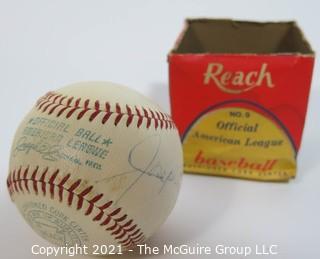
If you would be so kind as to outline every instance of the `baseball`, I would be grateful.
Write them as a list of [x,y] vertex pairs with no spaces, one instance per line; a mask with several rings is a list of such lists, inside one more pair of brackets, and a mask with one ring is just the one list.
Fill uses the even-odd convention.
[[7,185],[11,198],[28,224],[43,238],[59,246],[87,245],[90,249],[94,245],[112,245],[124,251],[142,243],[154,233],[166,219],[174,206],[179,191],[182,174],[182,151],[178,132],[171,118],[156,105],[145,97],[125,87],[107,82],[84,82],[67,86],[47,94],[40,98],[18,127],[12,145]]

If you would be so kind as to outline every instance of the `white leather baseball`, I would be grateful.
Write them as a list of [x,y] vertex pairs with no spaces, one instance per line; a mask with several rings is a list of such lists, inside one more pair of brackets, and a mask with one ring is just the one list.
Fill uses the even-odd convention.
[[71,85],[49,93],[42,97],[24,119],[17,130],[12,146],[9,173],[7,183],[10,196],[25,219],[37,233],[47,240],[60,246],[86,245],[90,248],[93,244],[102,245],[121,245],[123,250],[131,248],[135,245],[143,242],[154,233],[166,219],[175,204],[180,185],[182,173],[182,152],[179,135],[171,118],[145,97],[125,87],[105,82],[84,82]]

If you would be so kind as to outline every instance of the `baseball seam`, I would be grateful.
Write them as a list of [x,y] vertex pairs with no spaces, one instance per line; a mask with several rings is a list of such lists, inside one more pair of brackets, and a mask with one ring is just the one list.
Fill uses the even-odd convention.
[[[38,166],[32,170],[28,166],[24,168],[20,165],[19,169],[15,169],[10,172],[7,179],[7,188],[12,199],[13,194],[31,194],[32,191],[36,196],[42,194],[45,198],[49,193],[51,199],[55,199],[62,203],[65,201],[70,208],[75,202],[74,196],[78,196],[78,200],[76,204],[76,209],[80,210],[85,207],[84,202],[88,203],[88,206],[85,211],[84,216],[90,216],[95,208],[99,211],[91,220],[96,221],[110,233],[119,244],[128,249],[144,241],[145,237],[141,229],[131,219],[127,221],[128,215],[122,213],[121,207],[111,208],[114,202],[111,200],[101,205],[97,204],[103,198],[103,193],[95,195],[90,199],[86,198],[88,194],[93,192],[93,184],[85,188],[80,192],[77,192],[78,188],[83,181],[82,179],[70,180],[71,174],[62,174],[59,169],[57,169],[51,173],[48,167],[40,170]],[[65,195],[68,199],[64,198]]]
[[98,99],[94,101],[94,105],[92,106],[93,101],[89,99],[75,98],[77,97],[64,95],[54,92],[49,92],[38,100],[36,106],[39,111],[43,113],[47,113],[48,115],[55,114],[57,118],[65,114],[65,118],[70,118],[78,110],[77,119],[78,120],[82,119],[86,113],[90,113],[89,122],[95,120],[100,113],[104,115],[101,120],[101,124],[105,124],[110,119],[112,115],[115,115],[113,122],[116,127],[122,119],[126,117],[125,125],[128,127],[133,125],[134,121],[134,117],[138,119],[136,125],[139,129],[145,120],[147,129],[153,126],[156,129],[176,129],[175,125],[170,116],[160,111],[149,109],[151,108],[139,107],[135,106],[133,107],[127,104],[122,109],[119,103],[112,105],[108,102],[101,103]]

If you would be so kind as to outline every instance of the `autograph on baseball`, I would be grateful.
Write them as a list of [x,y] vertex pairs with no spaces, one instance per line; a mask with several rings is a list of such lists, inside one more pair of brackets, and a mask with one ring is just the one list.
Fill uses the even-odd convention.
[[[174,169],[166,170],[162,164],[159,158],[159,153],[161,145],[161,135],[153,135],[144,139],[138,143],[133,146],[129,151],[128,158],[128,163],[132,170],[124,172],[118,173],[115,175],[98,180],[96,183],[101,182],[108,182],[113,181],[123,176],[128,175],[134,175],[134,179],[130,183],[123,191],[118,198],[117,202],[123,198],[144,176],[152,177],[158,180],[161,184],[158,192],[160,193],[168,183],[178,184],[176,181],[176,174]],[[143,160],[143,163],[137,159],[139,156],[139,150],[144,150],[147,146],[152,146],[154,150],[150,150],[151,155],[149,160]],[[154,145],[150,145],[150,142],[154,142]]]
[[90,252],[94,252],[93,244],[117,247],[124,251],[142,243],[153,234],[166,219],[174,206],[179,190],[182,176],[183,158],[181,142],[178,130],[170,116],[164,112],[154,103],[140,94],[125,87],[108,82],[93,81],[73,84],[43,95],[22,121],[15,135],[11,152],[7,185],[10,196],[33,229],[51,243],[70,244],[80,243],[89,247]]
[[26,154],[30,153],[32,151],[36,152],[40,154],[42,159],[51,161],[55,161],[59,159],[61,156],[61,151],[63,150],[63,146],[62,145],[52,144],[46,142],[42,140],[37,141],[39,142],[34,142],[33,139],[29,140],[28,141],[28,137],[24,136],[19,139],[13,152],[13,156],[16,156],[18,152],[23,152]]

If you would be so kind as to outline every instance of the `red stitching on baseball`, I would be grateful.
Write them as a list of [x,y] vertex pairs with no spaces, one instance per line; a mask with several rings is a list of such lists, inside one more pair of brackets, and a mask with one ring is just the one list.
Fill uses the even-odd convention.
[[[42,194],[44,196],[48,195],[47,190],[50,194],[51,199],[55,199],[55,188],[58,188],[58,201],[63,203],[64,199],[63,195],[65,194],[67,198],[66,201],[68,206],[72,206],[75,196],[79,197],[76,205],[76,209],[79,210],[83,208],[83,203],[87,202],[89,206],[84,213],[85,216],[89,216],[95,208],[99,210],[98,214],[93,217],[92,221],[101,221],[99,225],[105,227],[105,230],[109,232],[117,242],[127,248],[131,248],[145,239],[144,235],[140,228],[136,229],[138,224],[133,224],[133,220],[129,219],[128,221],[124,222],[128,217],[128,214],[119,215],[122,210],[120,207],[109,210],[114,201],[109,201],[102,205],[98,206],[97,202],[103,197],[102,193],[98,194],[91,199],[87,199],[86,196],[94,190],[92,185],[86,188],[79,193],[75,192],[81,184],[82,179],[70,180],[71,175],[69,174],[65,175],[61,174],[59,169],[55,170],[48,179],[47,175],[49,175],[49,168],[47,167],[40,171],[38,166],[32,171],[28,166],[24,169],[21,167],[10,172],[7,179],[7,187],[11,197],[14,193],[27,194],[24,192],[30,193],[29,183],[31,183],[32,189],[36,195]],[[62,177],[62,180],[57,180],[59,173]],[[39,193],[38,183],[40,186],[41,192]],[[73,182],[67,184],[68,180]]]
[[41,112],[50,115],[55,115],[60,118],[66,111],[65,118],[70,118],[77,110],[78,112],[76,119],[79,120],[83,118],[86,113],[90,113],[89,118],[89,122],[95,120],[100,113],[104,114],[100,123],[105,124],[114,114],[113,123],[116,126],[126,117],[125,125],[128,127],[133,125],[135,116],[137,118],[136,127],[139,129],[145,119],[146,122],[146,128],[149,129],[153,123],[153,127],[157,130],[158,128],[163,129],[174,129],[176,128],[170,116],[159,111],[148,109],[144,107],[138,108],[137,106],[131,107],[128,105],[122,108],[119,103],[116,103],[112,110],[110,103],[106,101],[104,105],[102,105],[99,100],[95,100],[93,105],[90,106],[91,101],[87,99],[83,101],[80,97],[74,101],[75,97],[68,97],[68,96],[53,92],[49,92],[38,100],[36,104],[37,109]]

